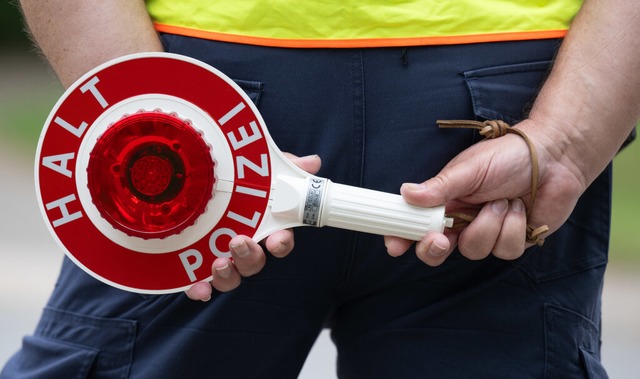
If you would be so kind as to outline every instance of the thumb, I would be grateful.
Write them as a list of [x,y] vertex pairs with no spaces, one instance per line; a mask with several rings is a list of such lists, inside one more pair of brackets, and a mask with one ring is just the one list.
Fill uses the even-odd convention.
[[319,170],[321,166],[321,158],[317,155],[311,155],[299,157],[290,153],[284,152],[284,155],[294,164],[307,172],[311,174],[316,174]]
[[422,183],[404,183],[400,189],[400,193],[407,202],[411,204],[423,207],[431,207],[441,205],[451,200],[464,198],[474,193],[478,188],[481,181],[477,180],[479,170],[473,170],[465,165],[460,164],[446,167],[436,176]]

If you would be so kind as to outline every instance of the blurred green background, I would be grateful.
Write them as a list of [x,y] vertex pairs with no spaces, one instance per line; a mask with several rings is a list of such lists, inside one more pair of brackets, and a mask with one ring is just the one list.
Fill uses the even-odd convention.
[[[40,130],[50,110],[63,92],[54,76],[32,48],[24,31],[19,13],[12,2],[2,1],[0,5],[0,148],[12,148],[19,152],[15,159],[24,160],[31,160],[34,154]],[[637,167],[640,160],[640,141],[637,141],[618,155],[614,162],[614,180],[613,219],[610,260],[612,264],[630,268],[640,269],[640,230],[635,229],[640,212],[640,204],[636,196],[640,188],[640,177],[637,173]]]

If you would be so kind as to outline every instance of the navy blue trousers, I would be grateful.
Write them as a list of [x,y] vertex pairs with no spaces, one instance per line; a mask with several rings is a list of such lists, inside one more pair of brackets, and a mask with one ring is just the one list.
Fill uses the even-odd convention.
[[[388,257],[381,237],[334,229],[297,228],[295,250],[285,259],[268,258],[265,269],[228,294],[216,293],[209,303],[191,301],[183,294],[145,296],[116,290],[98,282],[65,259],[58,282],[33,336],[26,336],[20,349],[3,370],[1,378],[295,378],[322,327],[329,327],[338,351],[338,373],[341,378],[606,378],[600,360],[601,293],[607,257],[610,215],[610,174],[608,169],[584,194],[568,222],[541,247],[531,248],[515,262],[491,258],[471,262],[456,252],[440,267],[429,267],[418,260],[412,250],[400,258]],[[435,119],[503,119],[512,123],[524,118],[549,68],[559,43],[555,40],[426,47],[370,49],[282,49],[238,45],[168,35],[162,36],[167,50],[204,60],[239,82],[256,102],[278,147],[298,155],[318,154],[324,159],[320,175],[341,183],[397,193],[402,182],[420,182],[434,176],[452,157],[481,138],[470,130],[438,130]]]

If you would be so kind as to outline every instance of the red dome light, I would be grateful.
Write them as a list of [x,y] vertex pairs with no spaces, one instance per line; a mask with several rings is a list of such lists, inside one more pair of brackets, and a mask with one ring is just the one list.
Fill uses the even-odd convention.
[[109,128],[98,140],[90,155],[88,167],[88,186],[94,203],[102,216],[115,228],[129,235],[147,239],[152,238],[162,238],[179,233],[194,223],[205,210],[207,204],[213,195],[214,175],[214,164],[209,147],[198,132],[189,123],[173,115],[155,111],[142,111],[124,117]]

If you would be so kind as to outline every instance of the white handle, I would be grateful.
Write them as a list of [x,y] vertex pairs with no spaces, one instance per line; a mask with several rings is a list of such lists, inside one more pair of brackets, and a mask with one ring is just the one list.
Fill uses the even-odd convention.
[[430,231],[442,232],[447,223],[444,206],[425,208],[410,205],[399,195],[328,182],[326,193],[326,199],[323,207],[319,226],[327,226],[382,235],[395,236],[417,241]]
[[299,220],[303,224],[320,227],[326,226],[381,235],[395,236],[417,241],[430,231],[442,232],[444,228],[452,226],[452,220],[445,217],[445,206],[427,208],[413,206],[405,202],[401,196],[388,193],[334,183],[327,179],[315,177],[307,178],[296,178],[284,176],[278,178],[272,210],[273,216]]

